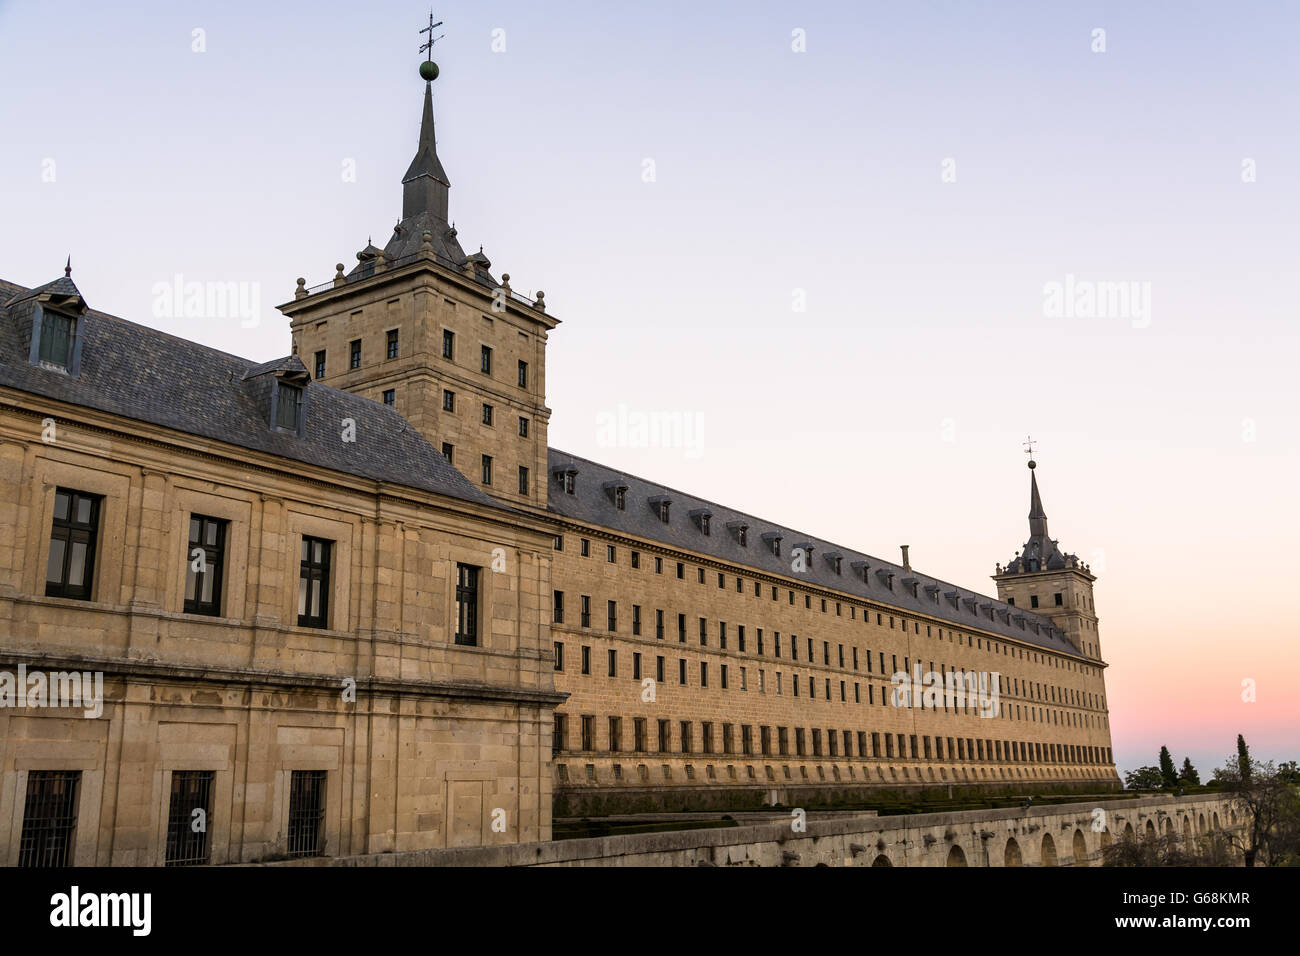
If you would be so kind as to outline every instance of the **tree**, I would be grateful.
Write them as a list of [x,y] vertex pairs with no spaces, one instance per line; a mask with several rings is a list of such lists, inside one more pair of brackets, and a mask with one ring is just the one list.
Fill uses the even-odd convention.
[[1184,759],[1184,763],[1178,777],[1179,783],[1184,786],[1200,786],[1201,782],[1198,774],[1188,757]]
[[1244,818],[1240,829],[1228,832],[1233,845],[1242,851],[1246,866],[1251,867],[1259,861],[1267,865],[1288,865],[1300,860],[1300,794],[1290,780],[1290,768],[1281,771],[1270,762],[1258,762],[1245,757],[1246,763],[1243,767],[1244,742],[1239,735],[1237,756],[1228,758],[1228,766],[1215,771],[1215,778],[1221,781],[1236,810]]
[[1138,768],[1125,774],[1125,789],[1135,790],[1158,789],[1162,784],[1162,776],[1159,767],[1148,766]]
[[1244,740],[1244,736],[1239,733],[1237,739],[1237,765],[1239,778],[1244,781],[1249,781],[1251,770],[1251,760],[1247,746]]
[[1166,746],[1162,746],[1159,755],[1160,772],[1164,789],[1175,789],[1178,785],[1178,776],[1170,752]]

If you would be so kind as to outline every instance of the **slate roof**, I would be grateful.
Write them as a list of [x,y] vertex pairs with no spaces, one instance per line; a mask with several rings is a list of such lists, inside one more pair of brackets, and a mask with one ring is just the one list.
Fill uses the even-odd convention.
[[[548,510],[553,514],[678,548],[697,552],[767,574],[804,580],[811,586],[840,591],[915,615],[922,614],[942,620],[961,630],[976,628],[1074,657],[1080,656],[1048,618],[880,559],[611,468],[552,447],[548,451]],[[810,570],[796,575],[791,569],[791,548],[806,544],[813,548]],[[568,495],[555,477],[557,470],[576,469],[575,495]],[[670,522],[662,523],[651,502],[670,499]],[[702,511],[711,513],[710,534],[704,535],[691,513]],[[616,509],[612,488],[626,485],[625,511]],[[764,539],[781,536],[781,557],[774,555]],[[741,546],[735,528],[747,525],[747,546]],[[913,597],[903,585],[904,580],[916,580],[917,596]],[[837,575],[827,555],[841,557],[841,573]],[[884,581],[893,574],[894,588],[889,591]]]
[[[97,410],[368,479],[393,483],[508,511],[513,510],[482,492],[460,473],[395,410],[378,402],[314,382],[306,385],[304,437],[270,430],[268,380],[257,377],[272,371],[307,372],[295,356],[257,363],[91,309],[79,321],[78,335],[83,337],[80,372],[76,378],[28,363],[28,344],[11,307],[38,291],[0,280],[0,384],[30,394]],[[356,442],[341,441],[342,419],[354,419]],[[61,294],[78,294],[68,278],[50,284]]]

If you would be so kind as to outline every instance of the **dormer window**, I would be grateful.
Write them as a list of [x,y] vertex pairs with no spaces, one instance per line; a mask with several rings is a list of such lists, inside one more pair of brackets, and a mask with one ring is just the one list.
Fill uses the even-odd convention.
[[768,545],[772,554],[779,557],[781,553],[781,544],[782,536],[775,533],[768,533],[763,535],[763,539]]
[[74,317],[42,309],[39,336],[39,362],[43,365],[54,367],[67,371],[71,370],[76,336],[77,321]]
[[576,493],[576,472],[569,471],[564,473],[563,478],[564,489],[566,494],[573,495]]
[[703,535],[710,535],[710,530],[711,512],[705,509],[697,509],[690,512],[690,516]]
[[747,547],[747,536],[748,526],[740,522],[728,522],[727,526],[734,534],[738,543],[742,547]]
[[650,497],[649,502],[653,511],[663,523],[669,523],[670,513],[670,499],[665,496]]
[[300,429],[301,420],[303,388],[282,381],[277,383],[276,394],[276,407],[274,422],[277,428],[297,433]]
[[626,488],[622,487],[615,488],[615,505],[617,509],[621,511],[625,510],[626,504],[625,500],[626,496]]
[[710,515],[705,514],[701,516],[700,523],[701,530],[703,534],[708,535],[710,534]]

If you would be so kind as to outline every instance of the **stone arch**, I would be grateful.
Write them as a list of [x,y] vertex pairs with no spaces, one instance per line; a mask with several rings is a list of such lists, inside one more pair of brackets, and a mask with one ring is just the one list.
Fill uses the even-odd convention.
[[1175,832],[1171,817],[1166,817],[1164,821],[1163,830],[1164,834],[1168,836],[1173,836]]
[[1131,840],[1137,838],[1131,822],[1126,822],[1124,834],[1124,838]]
[[1212,815],[1212,825],[1215,831],[1218,831],[1222,829],[1218,813],[1215,811]]
[[1081,829],[1076,829],[1073,836],[1072,845],[1072,850],[1075,863],[1079,865],[1086,865],[1088,861],[1088,852],[1084,835]]
[[1206,832],[1206,818],[1203,812],[1198,815],[1197,831],[1202,834]]
[[960,845],[954,843],[950,849],[945,865],[949,867],[967,867],[966,857]]
[[1101,831],[1100,836],[1100,846],[1103,848],[1110,846],[1113,841],[1109,828]]
[[1157,831],[1153,820],[1149,819],[1146,821],[1145,832],[1145,838],[1153,838],[1157,836]]
[[886,854],[878,854],[871,864],[874,867],[891,867],[892,863]]
[[1058,865],[1057,854],[1054,841],[1050,833],[1044,833],[1041,845],[1041,865],[1045,867]]
[[1185,815],[1183,819],[1183,838],[1188,841],[1193,840],[1193,827],[1189,816]]
[[1021,850],[1018,843],[1014,837],[1009,837],[1004,850],[1004,866],[1011,867],[1019,867],[1023,865]]

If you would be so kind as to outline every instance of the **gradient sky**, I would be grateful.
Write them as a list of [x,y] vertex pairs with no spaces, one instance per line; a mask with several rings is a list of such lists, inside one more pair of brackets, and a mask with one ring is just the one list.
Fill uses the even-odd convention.
[[[1052,535],[1093,565],[1116,758],[1121,770],[1153,762],[1162,743],[1209,775],[1243,731],[1257,756],[1294,760],[1300,735],[1300,615],[1290,547],[1300,539],[1297,360],[1300,241],[1300,15],[1293,3],[1034,3],[940,0],[888,3],[538,3],[443,2],[435,93],[440,155],[452,181],[451,211],[466,250],[483,249],[519,292],[542,290],[560,320],[547,356],[552,445],[896,561],[902,542],[924,572],[992,593],[994,564],[1009,560],[1027,536],[1028,478],[1020,442],[1032,433]],[[400,178],[413,154],[423,87],[416,73],[427,5],[320,1],[308,3],[0,3],[0,277],[30,285],[56,278],[71,253],[76,283],[93,307],[260,361],[289,351],[288,325],[273,306],[291,298],[297,276],[324,283],[372,237],[382,246],[400,214]],[[1045,316],[1044,286],[1070,275],[1081,281],[1150,283],[1150,320]],[[183,281],[245,282],[260,293],[260,321],[155,314],[154,286]],[[698,447],[608,447],[597,417],[623,407],[632,413],[677,413],[702,423]],[[1257,702],[1242,702],[1242,680],[1257,682]],[[1092,52],[1094,28],[1105,29],[1105,53]],[[792,51],[793,30],[805,30],[806,52]]]

